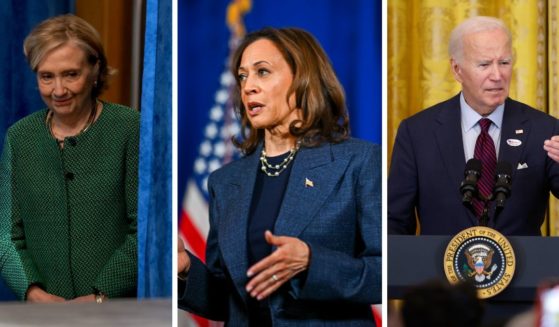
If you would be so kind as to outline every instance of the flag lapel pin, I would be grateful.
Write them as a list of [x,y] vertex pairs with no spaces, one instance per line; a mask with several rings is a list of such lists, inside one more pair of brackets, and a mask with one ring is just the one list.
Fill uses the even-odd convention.
[[307,178],[305,178],[305,187],[309,188],[310,186],[310,188],[314,187],[314,185],[313,181],[312,181]]

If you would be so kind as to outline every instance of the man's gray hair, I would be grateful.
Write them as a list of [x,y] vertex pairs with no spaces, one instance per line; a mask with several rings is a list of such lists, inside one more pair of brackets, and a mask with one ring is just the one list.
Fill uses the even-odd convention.
[[476,16],[465,20],[451,31],[448,50],[449,52],[449,56],[457,62],[461,62],[463,58],[464,37],[470,34],[498,29],[504,31],[508,37],[508,43],[510,44],[512,40],[512,36],[510,31],[504,23],[503,21],[494,17],[484,16]]

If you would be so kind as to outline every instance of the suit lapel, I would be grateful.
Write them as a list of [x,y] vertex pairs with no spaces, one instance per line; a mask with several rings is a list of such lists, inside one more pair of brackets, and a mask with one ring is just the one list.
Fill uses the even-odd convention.
[[[312,220],[313,217],[327,199],[346,170],[350,159],[333,159],[330,143],[317,148],[302,148],[295,158],[284,198],[273,232],[278,235],[298,236]],[[246,301],[249,297],[244,289],[248,280],[246,276],[248,265],[247,243],[248,217],[252,200],[261,149],[260,145],[255,152],[240,162],[238,167],[229,182],[232,190],[238,190],[238,197],[231,193],[229,201],[235,201],[230,210],[224,214],[224,219],[219,224],[219,242],[224,261],[239,293]]]
[[526,146],[526,140],[530,130],[530,125],[527,117],[524,113],[523,109],[516,105],[516,103],[509,99],[505,103],[505,109],[503,119],[500,144],[498,157],[499,161],[505,161],[511,164],[513,172],[511,177],[513,181],[517,171],[517,167],[519,163]]
[[[461,118],[460,113],[460,95],[457,95],[448,102],[443,110],[441,110],[437,119],[438,127],[435,131],[435,136],[441,159],[449,177],[451,185],[456,185],[456,196],[461,203],[461,196],[459,189],[461,183],[464,177],[464,170],[466,162],[465,158],[462,134]],[[478,218],[468,208],[464,207],[466,214],[473,225],[478,225]]]
[[224,213],[224,219],[219,225],[219,241],[223,259],[226,263],[231,277],[235,284],[240,295],[246,300],[249,297],[244,289],[247,281],[246,273],[248,269],[247,239],[248,219],[253,193],[260,153],[262,148],[260,145],[252,154],[241,160],[232,177],[229,182],[232,187],[230,187],[231,194],[225,194],[230,202],[230,210]]
[[331,146],[329,143],[317,148],[302,148],[295,159],[294,163],[282,205],[274,229],[274,234],[298,237],[311,221],[333,190],[340,179],[344,174],[350,159],[333,158]]

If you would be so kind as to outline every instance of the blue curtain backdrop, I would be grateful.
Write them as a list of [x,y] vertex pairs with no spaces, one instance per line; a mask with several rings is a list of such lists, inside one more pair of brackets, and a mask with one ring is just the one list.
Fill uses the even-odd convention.
[[[38,92],[35,76],[27,64],[23,52],[23,40],[33,27],[43,20],[49,17],[74,11],[74,0],[2,0],[0,4],[0,29],[3,35],[0,45],[0,71],[3,75],[0,79],[0,141],[0,151],[2,150],[5,133],[8,127],[18,120],[37,110],[44,108],[45,106]],[[15,297],[0,278],[0,301],[15,300]]]
[[172,172],[172,70],[172,0],[148,0],[147,4],[141,108],[141,123],[139,177],[138,221],[138,298],[163,297],[170,297],[172,293],[171,273],[172,261],[172,208],[171,190]]
[[[317,38],[329,56],[339,78],[345,89],[350,116],[352,136],[381,144],[381,120],[382,97],[381,84],[382,72],[381,68],[382,40],[381,30],[382,20],[382,10],[381,1],[361,0],[325,0],[321,1],[309,0],[252,0],[252,9],[244,18],[248,32],[267,26],[280,27],[298,27],[308,30]],[[229,33],[225,21],[226,9],[231,0],[202,1],[190,0],[179,0],[178,7],[178,121],[179,206],[184,196],[186,182],[193,169],[193,163],[198,153],[198,148],[203,136],[203,129],[208,123],[208,113],[214,102],[214,95],[220,84],[219,78],[229,51],[228,46]]]

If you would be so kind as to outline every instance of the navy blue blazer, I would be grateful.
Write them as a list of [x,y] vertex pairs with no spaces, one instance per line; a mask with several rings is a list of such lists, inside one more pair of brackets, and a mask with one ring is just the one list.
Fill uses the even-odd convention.
[[[462,204],[462,196],[459,189],[461,182],[464,178],[464,170],[466,162],[462,139],[459,94],[449,100],[438,104],[402,121],[399,127],[393,151],[391,166],[388,181],[388,224],[389,234],[414,234],[416,230],[416,210],[419,219],[421,234],[452,235],[466,228],[478,225],[478,217]],[[556,119],[542,112],[509,98],[505,102],[498,159],[508,162],[513,166],[511,196],[506,202],[505,207],[495,220],[495,204],[491,203],[489,226],[498,230],[506,235],[541,235],[540,229],[548,206],[549,192],[553,192],[556,197],[559,193],[559,165],[549,158],[543,147],[544,140],[559,133],[559,125]],[[514,146],[519,142],[507,140],[519,140],[522,144]]]
[[[311,253],[310,264],[307,271],[296,276],[271,295],[268,300],[274,326],[375,326],[370,305],[381,302],[381,155],[379,146],[353,139],[337,144],[327,144],[314,148],[301,148],[295,158],[285,195],[274,229],[276,235],[297,237],[309,245]],[[257,172],[260,167],[259,155],[261,151],[261,146],[255,152],[216,171],[209,177],[210,209],[210,230],[207,242],[206,265],[189,253],[192,262],[187,282],[179,286],[179,307],[214,320],[223,320],[231,326],[248,326],[247,302],[250,295],[244,290],[248,281],[247,228],[249,212]],[[314,183],[313,187],[306,185],[306,178]]]

